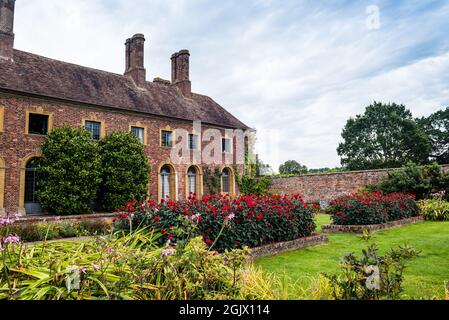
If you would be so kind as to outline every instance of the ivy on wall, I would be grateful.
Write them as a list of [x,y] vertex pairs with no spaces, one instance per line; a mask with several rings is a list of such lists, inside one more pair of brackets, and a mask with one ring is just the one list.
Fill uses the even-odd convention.
[[213,170],[206,166],[204,166],[203,169],[203,179],[204,183],[209,191],[210,194],[219,194],[221,191],[221,181],[222,173],[217,167]]

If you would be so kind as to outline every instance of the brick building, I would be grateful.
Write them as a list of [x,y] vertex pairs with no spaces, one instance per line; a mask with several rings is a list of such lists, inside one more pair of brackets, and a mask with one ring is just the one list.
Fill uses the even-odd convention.
[[[152,82],[147,82],[144,61],[144,36],[138,33],[126,41],[126,66],[124,76],[55,60],[14,49],[14,36],[13,29],[15,0],[0,0],[0,215],[8,213],[33,214],[42,212],[35,195],[36,173],[32,160],[41,156],[41,147],[49,131],[67,124],[74,127],[86,127],[91,133],[93,139],[98,139],[114,131],[132,131],[144,145],[152,169],[149,193],[153,199],[169,196],[176,199],[182,198],[194,191],[200,194],[208,193],[204,186],[202,172],[203,164],[191,157],[181,164],[174,164],[171,157],[174,146],[179,142],[176,133],[179,128],[188,133],[188,143],[190,150],[205,151],[204,132],[213,129],[220,133],[220,158],[233,159],[227,165],[215,162],[214,166],[218,167],[222,172],[222,192],[237,193],[232,163],[237,161],[236,137],[228,134],[230,129],[238,129],[248,133],[249,128],[233,116],[209,97],[191,92],[189,73],[189,51],[183,50],[171,56],[172,74],[171,82],[157,78]],[[200,121],[200,129],[194,125]]]

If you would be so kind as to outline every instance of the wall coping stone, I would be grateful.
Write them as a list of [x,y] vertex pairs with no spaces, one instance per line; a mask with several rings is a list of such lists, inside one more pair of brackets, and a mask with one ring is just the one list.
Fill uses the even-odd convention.
[[[373,173],[386,172],[398,170],[403,168],[390,168],[388,169],[380,169],[364,170],[346,171],[327,173],[318,173],[308,174],[289,176],[275,176],[274,175],[273,180],[291,179],[298,178],[310,177],[323,176],[332,176],[339,175],[354,174]],[[449,164],[445,164],[443,165],[439,165],[443,168],[449,168]]]
[[249,260],[252,261],[255,259],[267,256],[277,255],[280,254],[308,247],[313,246],[324,244],[329,241],[328,236],[324,234],[314,235],[307,237],[297,239],[292,241],[275,243],[251,249]]
[[377,232],[390,229],[399,228],[407,225],[414,224],[424,221],[424,217],[420,216],[401,220],[388,222],[384,224],[368,225],[336,225],[332,224],[324,225],[322,227],[323,232],[328,233],[351,233],[362,234],[366,230],[373,232]]

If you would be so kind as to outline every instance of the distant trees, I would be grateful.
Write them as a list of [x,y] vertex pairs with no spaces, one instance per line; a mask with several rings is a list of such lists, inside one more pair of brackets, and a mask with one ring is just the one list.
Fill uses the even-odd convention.
[[299,175],[304,174],[308,172],[308,168],[305,166],[294,160],[289,160],[284,163],[284,164],[280,166],[279,170],[280,174],[287,175]]
[[[350,170],[360,170],[384,168],[395,168],[400,167],[411,161],[420,164],[428,163],[432,149],[432,142],[422,125],[418,121],[414,119],[411,112],[403,105],[374,102],[375,103],[367,107],[365,113],[349,119],[342,133],[343,142],[339,146],[337,150],[341,158],[341,162],[344,167]],[[432,123],[435,125],[437,122],[427,122],[423,120],[422,123],[427,123],[427,128],[433,128]],[[438,135],[438,131],[434,130],[435,137]]]
[[424,117],[417,120],[418,123],[427,135],[430,141],[431,145],[431,149],[430,158],[440,164],[449,164],[449,108],[438,111],[428,117]]

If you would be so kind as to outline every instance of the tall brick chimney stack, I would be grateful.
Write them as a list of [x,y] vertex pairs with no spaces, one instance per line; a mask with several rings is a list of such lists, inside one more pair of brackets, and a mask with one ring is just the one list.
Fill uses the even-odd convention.
[[131,77],[134,81],[138,87],[144,87],[146,80],[146,70],[144,66],[144,48],[145,38],[143,34],[136,34],[131,38],[126,40],[125,47],[126,45],[126,68],[125,75]]
[[182,50],[177,53],[173,54],[171,58],[172,62],[172,82],[174,86],[178,87],[184,96],[191,99],[192,94],[191,87],[191,83],[189,73],[190,54],[188,50]]
[[8,60],[13,61],[14,35],[13,31],[14,21],[15,0],[0,0],[0,59]]

